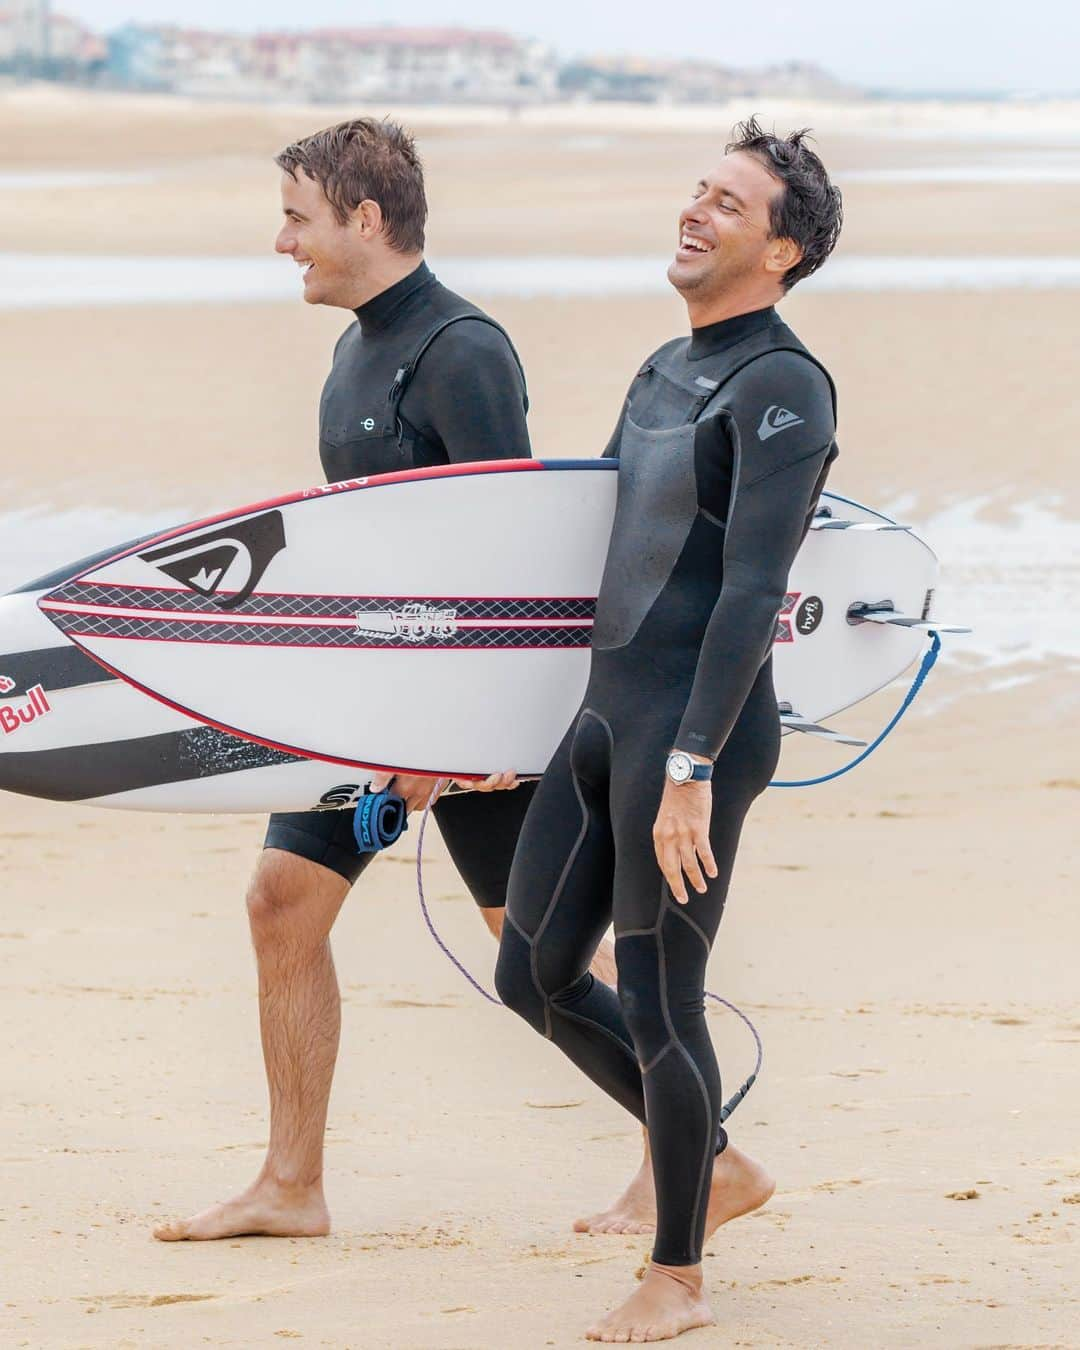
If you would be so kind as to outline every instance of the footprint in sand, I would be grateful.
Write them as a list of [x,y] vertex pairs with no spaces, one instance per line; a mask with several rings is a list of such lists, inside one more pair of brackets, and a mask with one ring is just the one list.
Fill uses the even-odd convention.
[[811,1283],[828,1284],[843,1283],[843,1277],[819,1275],[807,1273],[787,1278],[779,1278],[756,1282],[746,1286],[749,1290],[768,1289],[795,1286]]
[[124,1294],[93,1296],[84,1296],[79,1301],[98,1306],[105,1306],[116,1309],[133,1308],[152,1308],[183,1303],[209,1301],[217,1299],[219,1295],[207,1293],[175,1293],[173,1294]]
[[829,1179],[797,1190],[778,1192],[777,1201],[784,1202],[807,1199],[818,1193],[835,1193],[868,1184],[861,1179]]
[[389,1008],[451,1008],[459,1006],[455,1001],[427,1001],[402,998],[378,999],[377,1006]]

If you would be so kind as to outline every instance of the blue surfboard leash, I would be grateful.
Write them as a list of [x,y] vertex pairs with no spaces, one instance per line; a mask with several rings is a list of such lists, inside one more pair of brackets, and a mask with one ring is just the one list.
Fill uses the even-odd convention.
[[[909,709],[938,658],[941,648],[941,639],[938,631],[928,630],[931,642],[909,689],[897,711],[877,737],[847,764],[827,774],[804,780],[773,780],[769,787],[790,788],[816,786],[840,777],[864,762],[888,737]],[[491,1004],[502,1006],[501,1000],[485,988],[458,958],[441,936],[432,918],[425,895],[423,880],[423,850],[425,831],[432,808],[446,780],[439,779],[422,813],[417,839],[416,868],[417,888],[421,912],[428,931],[440,950],[477,993]],[[725,998],[706,990],[705,997],[721,1005],[739,1017],[752,1034],[756,1049],[756,1060],[753,1070],[724,1105],[720,1113],[720,1121],[724,1122],[747,1095],[758,1078],[763,1062],[763,1042],[755,1024],[742,1010]]]
[[942,646],[940,634],[934,630],[927,630],[931,640],[930,646],[923,657],[918,670],[906,695],[896,712],[879,735],[846,765],[818,777],[802,780],[774,780],[769,783],[769,788],[794,788],[814,786],[825,783],[844,775],[866,760],[884,741],[896,727],[910,707],[938,658]]

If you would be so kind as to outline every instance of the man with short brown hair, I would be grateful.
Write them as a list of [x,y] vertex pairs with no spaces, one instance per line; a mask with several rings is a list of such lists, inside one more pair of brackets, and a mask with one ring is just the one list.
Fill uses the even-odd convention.
[[[363,118],[327,129],[287,147],[278,157],[284,218],[275,247],[302,267],[305,301],[353,310],[356,317],[339,339],[319,407],[319,449],[327,481],[464,461],[528,457],[527,397],[521,364],[506,332],[484,313],[440,284],[422,259],[427,208],[421,163],[412,138],[394,122]],[[271,1105],[269,1149],[260,1174],[246,1192],[188,1219],[163,1224],[154,1234],[161,1240],[214,1239],[245,1234],[322,1235],[331,1227],[323,1190],[323,1138],[340,1030],[340,1000],[328,936],[350,888],[374,855],[357,853],[351,808],[272,815],[247,900],[258,969],[261,1032]],[[493,775],[475,791],[445,796],[433,808],[445,843],[494,936],[500,935],[510,863],[533,787],[507,773]],[[398,774],[393,786],[413,811],[426,804],[436,784],[431,778]]]

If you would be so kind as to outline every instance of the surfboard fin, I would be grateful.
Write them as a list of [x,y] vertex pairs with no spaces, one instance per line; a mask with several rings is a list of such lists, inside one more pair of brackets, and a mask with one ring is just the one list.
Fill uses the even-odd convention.
[[867,742],[841,733],[813,722],[790,710],[785,710],[785,706],[781,704],[780,720],[783,728],[853,747],[865,747]]
[[902,532],[910,532],[912,527],[908,525],[885,521],[872,521],[864,522],[824,517],[816,517],[811,521],[810,530],[847,530],[867,532],[897,531]]
[[850,606],[847,612],[847,622],[853,626],[866,622],[890,625],[913,630],[926,631],[935,631],[946,634],[966,634],[972,631],[970,627],[941,622],[925,616],[907,615],[897,612],[889,600],[875,603],[859,602]]

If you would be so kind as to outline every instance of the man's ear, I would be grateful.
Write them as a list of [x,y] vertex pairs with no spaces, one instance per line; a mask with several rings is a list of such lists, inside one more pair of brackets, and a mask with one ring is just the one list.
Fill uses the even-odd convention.
[[803,258],[803,248],[790,238],[778,238],[770,241],[764,262],[766,272],[783,274],[796,265]]
[[357,231],[362,238],[370,240],[382,230],[383,224],[383,218],[380,205],[374,200],[365,198],[357,206],[352,213],[350,223],[353,229]]

